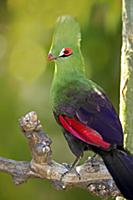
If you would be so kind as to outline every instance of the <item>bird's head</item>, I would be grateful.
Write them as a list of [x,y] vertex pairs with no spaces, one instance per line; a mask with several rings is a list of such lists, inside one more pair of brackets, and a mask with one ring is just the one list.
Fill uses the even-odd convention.
[[69,16],[62,16],[57,19],[57,23],[56,25],[52,43],[51,48],[48,55],[48,60],[53,60],[58,63],[58,62],[66,60],[71,60],[71,58],[76,56],[78,52],[79,54],[80,52],[80,38],[81,38],[80,34],[80,30],[79,26],[77,22],[73,17]]

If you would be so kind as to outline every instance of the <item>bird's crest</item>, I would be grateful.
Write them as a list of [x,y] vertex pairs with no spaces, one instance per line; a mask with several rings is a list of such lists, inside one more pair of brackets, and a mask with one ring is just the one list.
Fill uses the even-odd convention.
[[76,21],[74,17],[70,16],[61,16],[59,17],[58,17],[54,33],[53,40],[51,48],[51,53],[52,51],[54,55],[58,55],[61,50],[62,49],[66,47],[70,47],[72,48],[76,47],[80,47],[80,42],[81,38],[80,29],[78,22]]

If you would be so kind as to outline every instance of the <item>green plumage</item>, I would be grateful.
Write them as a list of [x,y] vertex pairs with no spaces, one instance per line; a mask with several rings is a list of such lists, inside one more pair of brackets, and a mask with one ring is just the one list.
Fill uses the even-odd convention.
[[58,18],[53,38],[52,45],[50,51],[50,53],[55,56],[53,57],[58,57],[59,54],[62,49],[67,47],[72,48],[73,52],[72,56],[67,57],[63,57],[55,60],[55,68],[54,77],[51,90],[51,96],[52,106],[54,109],[59,106],[57,105],[62,103],[60,102],[64,102],[74,103],[75,99],[71,96],[67,94],[74,90],[79,94],[80,94],[86,91],[95,90],[98,92],[101,92],[98,90],[101,90],[99,86],[98,86],[90,80],[86,79],[85,74],[84,63],[82,55],[80,49],[80,43],[81,39],[80,28],[77,22],[73,17],[68,16],[64,16]]

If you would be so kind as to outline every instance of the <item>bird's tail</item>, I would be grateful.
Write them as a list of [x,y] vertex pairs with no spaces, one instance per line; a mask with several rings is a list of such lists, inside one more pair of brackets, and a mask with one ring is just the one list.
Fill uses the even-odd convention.
[[129,152],[118,150],[112,150],[112,152],[104,153],[101,155],[107,168],[112,176],[117,186],[123,195],[123,196],[129,200],[133,200],[133,156],[128,153]]

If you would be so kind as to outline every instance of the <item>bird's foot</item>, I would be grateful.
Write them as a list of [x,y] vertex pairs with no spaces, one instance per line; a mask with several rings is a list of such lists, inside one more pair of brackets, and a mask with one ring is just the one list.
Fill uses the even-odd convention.
[[67,171],[61,175],[60,182],[62,182],[64,177],[69,173],[72,172],[74,172],[79,179],[80,181],[81,177],[80,174],[78,172],[75,167],[76,167],[80,159],[80,157],[77,157],[73,163],[71,164],[63,163],[63,164],[67,169]]
[[[91,157],[87,157],[89,158],[84,162],[87,164],[88,168],[94,172],[99,171],[99,159],[97,160],[96,158],[97,154],[95,154]],[[102,160],[101,159],[101,161],[102,161]]]
[[76,174],[76,175],[79,179],[80,181],[81,177],[80,174],[78,172],[75,167],[74,168],[72,164],[70,164],[70,165],[65,163],[63,164],[67,169],[67,171],[61,175],[60,182],[62,182],[64,177],[68,174],[72,172]]
[[94,154],[94,155],[88,158],[88,160],[91,164],[92,168],[93,167],[95,166],[96,158],[97,154]]

